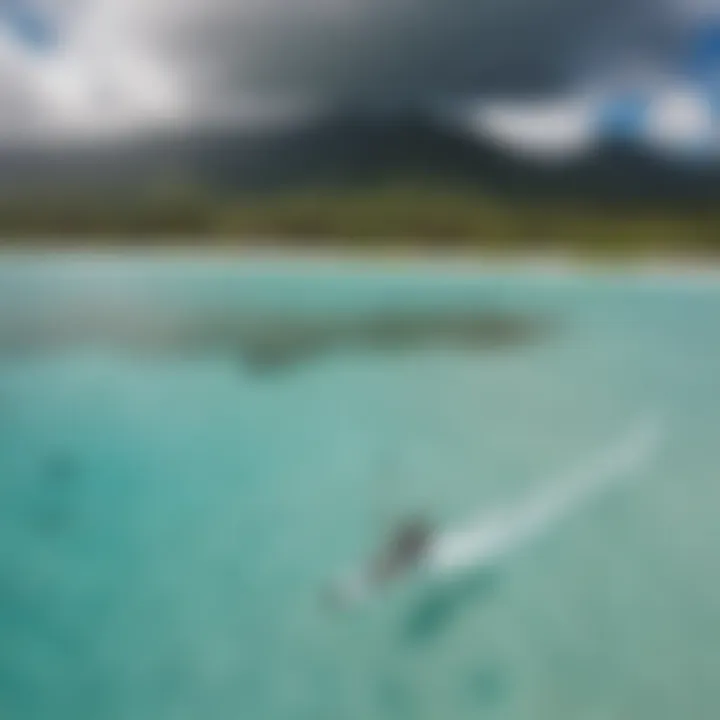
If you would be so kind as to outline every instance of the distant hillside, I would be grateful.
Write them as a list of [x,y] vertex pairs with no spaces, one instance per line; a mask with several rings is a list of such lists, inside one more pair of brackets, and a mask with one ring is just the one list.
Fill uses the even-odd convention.
[[143,193],[164,187],[187,186],[223,193],[252,192],[293,192],[315,187],[350,188],[395,181],[476,187],[503,195],[588,197],[649,200],[710,201],[720,197],[720,167],[704,167],[674,163],[628,145],[607,145],[596,155],[566,164],[540,165],[508,155],[489,141],[435,123],[421,114],[406,115],[389,120],[342,112],[314,125],[287,130],[270,130],[262,132],[220,131],[201,134],[146,137],[113,144],[40,148],[0,148],[0,192],[4,195],[38,193],[50,194]]

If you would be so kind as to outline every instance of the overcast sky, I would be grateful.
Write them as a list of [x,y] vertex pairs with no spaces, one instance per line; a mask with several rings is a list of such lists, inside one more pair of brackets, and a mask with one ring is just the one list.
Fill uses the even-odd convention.
[[663,46],[689,10],[688,0],[0,0],[0,138],[36,132],[39,137],[123,132],[133,128],[198,124],[230,118],[237,123],[292,117],[340,100],[371,108],[407,102],[435,104],[495,94],[518,95],[581,83],[584,78],[603,71],[632,53],[642,54]]

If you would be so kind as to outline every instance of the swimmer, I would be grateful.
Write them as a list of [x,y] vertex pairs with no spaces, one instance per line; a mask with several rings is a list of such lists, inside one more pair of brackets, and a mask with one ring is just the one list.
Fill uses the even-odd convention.
[[425,557],[435,535],[434,531],[429,523],[423,519],[413,518],[403,523],[399,528],[388,545],[369,565],[362,573],[346,579],[331,590],[330,598],[333,604],[345,606],[359,600],[371,591],[383,586],[418,567]]

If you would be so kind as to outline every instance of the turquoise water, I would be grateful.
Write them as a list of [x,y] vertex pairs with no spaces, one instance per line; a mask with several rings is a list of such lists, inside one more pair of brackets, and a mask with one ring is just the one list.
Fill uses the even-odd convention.
[[[35,343],[0,355],[0,718],[71,720],[435,718],[631,720],[716,717],[720,708],[720,577],[717,572],[720,445],[720,285],[614,276],[550,278],[523,271],[453,275],[427,271],[385,272],[333,267],[78,259],[5,261],[0,266],[0,316],[21,319]],[[421,351],[389,353],[339,347],[272,375],[252,373],[223,344],[188,353],[145,353],[92,342],[45,348],[38,318],[108,306],[139,322],[152,318],[160,338],[175,321],[201,325],[211,312],[363,313],[376,308],[468,308],[538,312],[556,321],[555,333],[524,345],[483,351],[431,346]],[[331,613],[321,600],[328,579],[364,556],[403,513],[421,511],[448,525],[523,496],[595,452],[648,410],[663,414],[666,436],[651,467],[593,504],[575,513],[490,572],[441,587],[428,582],[400,586],[354,613]]]

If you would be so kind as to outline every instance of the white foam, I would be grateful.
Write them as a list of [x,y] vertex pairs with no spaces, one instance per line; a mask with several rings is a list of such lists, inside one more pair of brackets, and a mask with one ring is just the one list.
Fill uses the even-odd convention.
[[518,507],[501,510],[459,529],[443,533],[431,548],[426,564],[432,573],[446,574],[467,568],[493,564],[544,532],[551,529],[567,515],[577,509],[597,492],[604,490],[643,468],[652,458],[661,438],[662,424],[658,416],[649,416],[639,421],[618,441],[581,463],[579,467],[555,480]]

